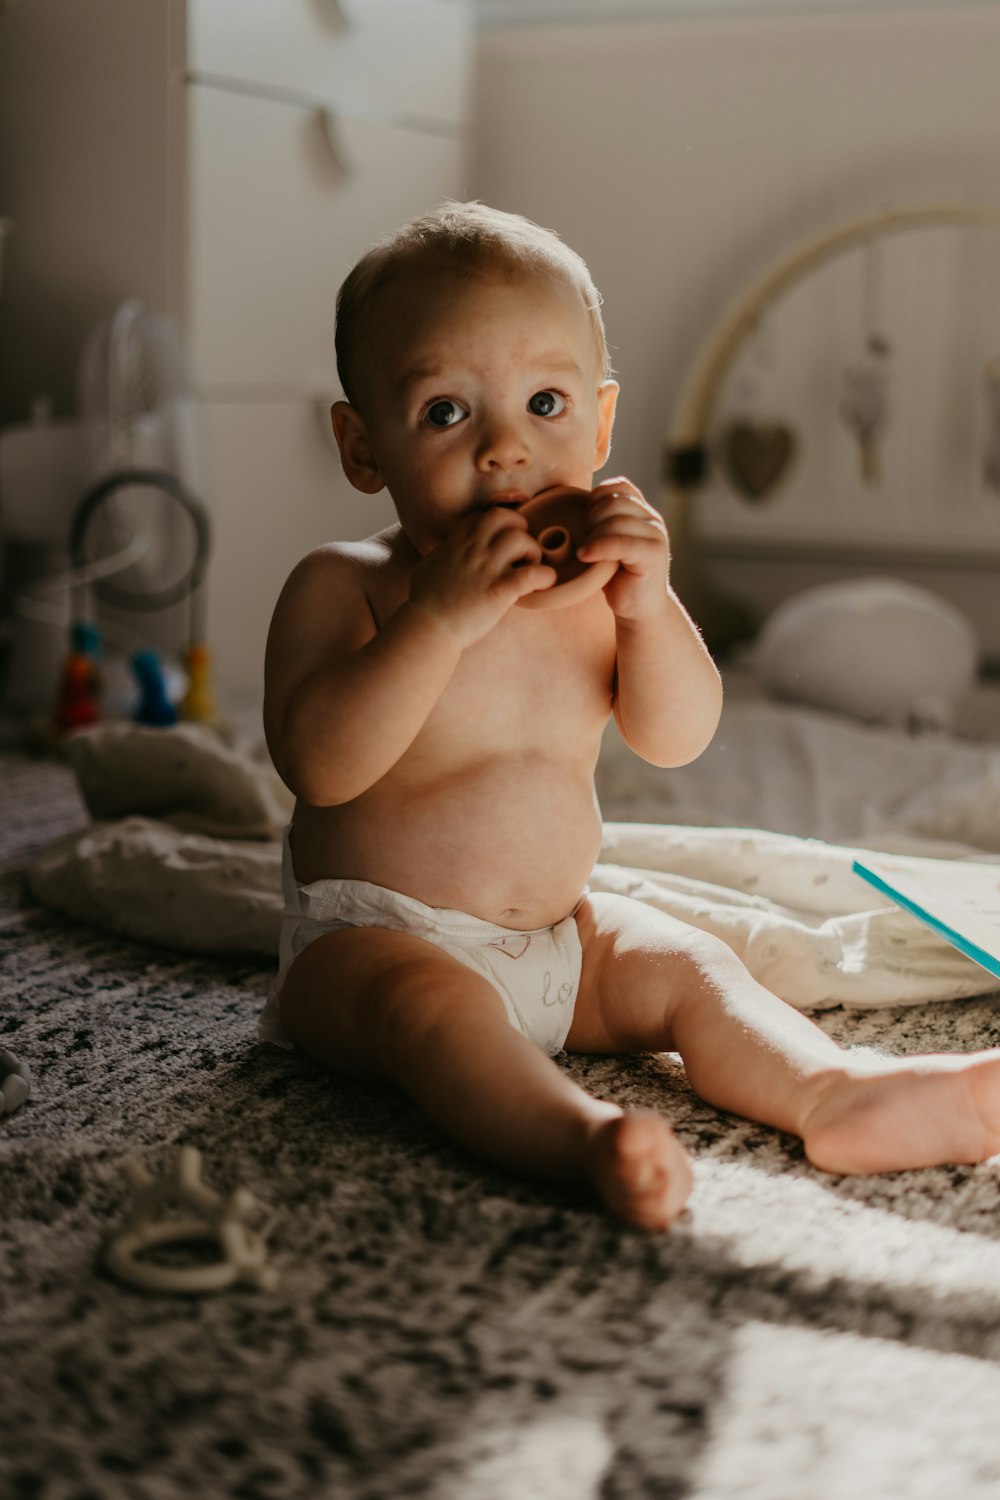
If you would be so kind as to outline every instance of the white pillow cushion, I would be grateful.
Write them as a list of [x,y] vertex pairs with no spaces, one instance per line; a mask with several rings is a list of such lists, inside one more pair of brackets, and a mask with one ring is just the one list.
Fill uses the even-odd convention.
[[958,609],[927,590],[891,577],[877,577],[838,582],[806,589],[778,606],[765,622],[751,653],[761,684],[776,696],[886,724],[931,723],[947,728],[958,699],[974,680],[978,659],[978,644],[970,623]]

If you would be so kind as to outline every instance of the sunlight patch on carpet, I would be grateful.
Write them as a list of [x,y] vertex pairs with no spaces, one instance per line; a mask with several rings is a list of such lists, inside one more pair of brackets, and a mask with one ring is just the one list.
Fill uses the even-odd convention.
[[523,1500],[530,1495],[533,1500],[598,1500],[602,1478],[612,1460],[614,1447],[600,1421],[589,1417],[552,1414],[530,1425],[505,1428],[496,1427],[477,1436],[475,1444],[477,1451],[460,1474],[441,1482],[438,1500],[467,1500],[474,1495],[477,1500]]
[[881,1496],[904,1494],[911,1500],[936,1500],[955,1491],[950,1487],[958,1462],[967,1476],[961,1500],[994,1500],[1000,1489],[1000,1435],[995,1414],[1000,1407],[1000,1372],[973,1358],[918,1349],[852,1334],[750,1323],[735,1332],[722,1392],[713,1410],[708,1439],[690,1494],[720,1500],[774,1500],[878,1500]]

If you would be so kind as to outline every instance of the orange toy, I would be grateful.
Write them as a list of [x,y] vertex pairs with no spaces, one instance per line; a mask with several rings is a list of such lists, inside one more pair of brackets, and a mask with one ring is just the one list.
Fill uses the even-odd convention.
[[527,595],[517,601],[521,607],[536,609],[555,609],[580,602],[603,587],[615,573],[618,563],[611,561],[588,564],[576,558],[576,550],[586,539],[588,528],[586,519],[591,500],[590,491],[560,486],[544,492],[522,503],[519,508],[528,520],[529,531],[542,548],[544,562],[555,568],[558,579],[553,586]]
[[92,658],[81,652],[72,652],[64,663],[56,706],[54,712],[54,725],[59,734],[67,734],[73,730],[96,722],[99,717],[97,697],[98,689],[98,675]]

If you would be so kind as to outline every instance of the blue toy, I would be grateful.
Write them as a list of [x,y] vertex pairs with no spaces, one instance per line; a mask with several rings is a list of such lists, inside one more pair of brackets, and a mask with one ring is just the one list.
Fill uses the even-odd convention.
[[141,700],[134,716],[135,722],[150,726],[162,727],[176,724],[178,716],[176,710],[168,698],[162,664],[158,655],[154,650],[148,648],[136,652],[131,659],[131,665],[140,685]]

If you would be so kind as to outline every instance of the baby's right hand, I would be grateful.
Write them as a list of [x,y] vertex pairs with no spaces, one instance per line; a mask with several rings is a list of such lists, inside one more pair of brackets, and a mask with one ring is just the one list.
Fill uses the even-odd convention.
[[410,600],[435,615],[459,640],[464,649],[487,634],[523,595],[553,586],[557,577],[553,568],[540,562],[543,551],[529,532],[527,520],[517,511],[501,505],[464,520],[448,539],[422,559],[412,574]]

